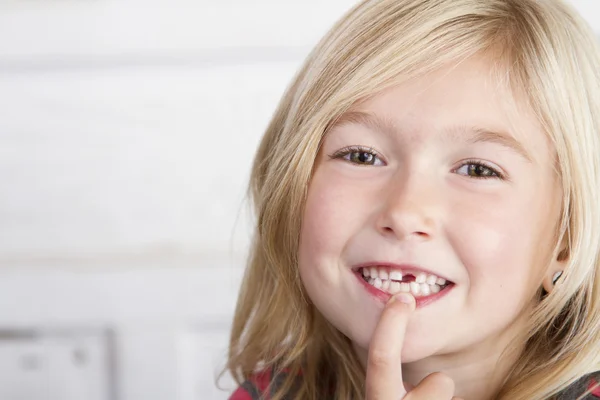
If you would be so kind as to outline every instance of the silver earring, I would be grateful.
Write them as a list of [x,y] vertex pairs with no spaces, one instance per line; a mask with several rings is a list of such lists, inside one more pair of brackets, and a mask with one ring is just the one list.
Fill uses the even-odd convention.
[[556,283],[561,276],[562,276],[563,272],[564,271],[558,271],[553,275],[552,282],[553,286],[557,284]]

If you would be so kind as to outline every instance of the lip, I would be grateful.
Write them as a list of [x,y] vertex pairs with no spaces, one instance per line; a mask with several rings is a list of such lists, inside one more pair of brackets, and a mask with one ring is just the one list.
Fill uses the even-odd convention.
[[450,283],[443,289],[437,293],[422,297],[415,297],[416,303],[416,308],[421,308],[434,302],[440,299],[450,292],[454,286],[454,283],[444,277],[439,275],[434,272],[412,265],[405,264],[401,265],[383,262],[369,262],[360,264],[351,269],[353,273],[366,290],[368,294],[384,304],[392,297],[392,295],[374,287],[364,280],[362,274],[360,273],[360,269],[366,267],[378,266],[401,270],[411,274],[420,272],[432,274],[445,279]]

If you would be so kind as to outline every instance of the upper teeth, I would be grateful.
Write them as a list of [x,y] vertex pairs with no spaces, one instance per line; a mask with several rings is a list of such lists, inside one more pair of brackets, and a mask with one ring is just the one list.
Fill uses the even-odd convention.
[[366,280],[372,285],[377,288],[393,294],[400,292],[410,292],[416,296],[426,296],[440,291],[442,286],[446,285],[446,280],[432,274],[428,274],[421,272],[415,275],[415,280],[412,282],[401,282],[404,274],[400,270],[381,267],[369,267],[367,268],[362,268],[362,273]]

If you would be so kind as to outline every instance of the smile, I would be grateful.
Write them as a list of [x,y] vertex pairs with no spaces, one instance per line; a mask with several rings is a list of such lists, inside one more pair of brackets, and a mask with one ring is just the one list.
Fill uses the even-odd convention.
[[444,278],[428,273],[411,269],[404,269],[392,268],[388,266],[370,266],[368,267],[360,267],[356,272],[368,286],[375,289],[382,294],[392,295],[403,292],[412,294],[417,300],[424,300],[439,294],[453,284]]

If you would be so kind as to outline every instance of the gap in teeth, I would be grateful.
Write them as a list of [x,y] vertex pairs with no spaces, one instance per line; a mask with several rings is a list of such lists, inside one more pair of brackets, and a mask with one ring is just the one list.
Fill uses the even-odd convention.
[[401,292],[411,293],[416,297],[424,297],[438,292],[448,285],[446,280],[430,274],[420,273],[415,276],[411,274],[402,275],[402,271],[373,267],[362,268],[363,279],[373,286],[383,291],[393,294]]

